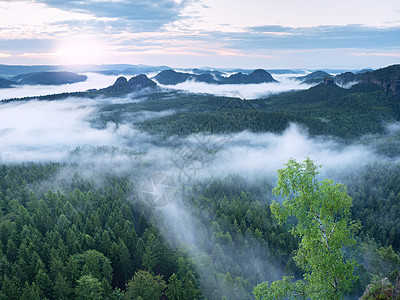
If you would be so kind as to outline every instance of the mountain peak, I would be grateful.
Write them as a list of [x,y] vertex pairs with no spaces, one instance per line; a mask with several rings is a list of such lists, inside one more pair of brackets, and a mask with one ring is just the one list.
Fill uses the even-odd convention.
[[120,78],[119,76],[114,84],[114,86],[125,85],[128,81],[125,77],[121,76]]
[[127,82],[129,86],[133,89],[137,89],[135,90],[151,87],[156,87],[157,85],[155,82],[150,79],[144,74],[140,74],[140,75],[133,77]]
[[255,69],[253,72],[248,75],[249,80],[253,82],[251,83],[258,83],[273,82],[277,82],[272,76],[270,73],[263,69]]
[[119,95],[126,94],[137,91],[147,88],[153,88],[157,87],[157,84],[146,76],[147,75],[141,74],[140,75],[132,77],[132,78],[128,80],[124,77],[123,76],[119,77],[113,85],[106,88],[102,90],[102,91],[107,93]]
[[154,78],[155,79],[161,84],[170,85],[176,85],[176,84],[185,82],[187,79],[191,77],[191,74],[187,73],[185,73],[177,72],[171,69],[167,69],[169,70],[164,70],[157,74]]

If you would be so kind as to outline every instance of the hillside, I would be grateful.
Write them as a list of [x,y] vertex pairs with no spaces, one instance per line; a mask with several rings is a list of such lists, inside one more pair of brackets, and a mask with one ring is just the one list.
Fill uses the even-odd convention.
[[169,69],[171,70],[166,70],[162,71],[155,76],[154,79],[158,82],[162,84],[169,85],[175,85],[184,82],[193,76],[189,73],[185,73],[177,72],[173,70]]
[[0,79],[0,88],[10,88],[17,84],[16,82],[1,78]]
[[354,73],[350,72],[346,72],[339,74],[334,77],[334,82],[339,85],[344,86],[350,83],[358,81],[357,78],[357,77]]
[[264,83],[277,82],[272,76],[271,74],[264,70],[260,69],[256,69],[248,75],[240,73],[234,74],[225,79],[222,80],[220,84],[253,84]]
[[[142,74],[131,78],[120,77],[110,86],[102,89],[10,100],[1,103],[4,128],[0,133],[3,142],[0,158],[6,162],[0,166],[0,299],[44,299],[75,298],[90,299],[94,290],[96,299],[136,299],[135,290],[146,282],[146,291],[171,300],[177,295],[182,299],[253,299],[253,289],[262,282],[280,279],[282,275],[300,279],[308,272],[296,265],[294,258],[299,252],[299,238],[290,234],[291,224],[280,224],[269,207],[280,199],[271,192],[277,182],[277,166],[291,154],[316,156],[322,165],[320,176],[341,184],[353,201],[349,219],[362,224],[352,236],[356,240],[343,251],[347,259],[357,261],[359,265],[348,271],[357,276],[345,297],[356,300],[377,274],[395,284],[400,264],[400,176],[400,125],[400,99],[381,84],[362,82],[345,89],[336,85],[334,77],[325,77],[320,84],[306,90],[288,92],[252,100],[206,94],[194,94],[157,86],[156,82]],[[392,82],[398,80],[386,73],[390,68],[369,76]],[[27,162],[10,163],[6,160],[14,151]],[[51,162],[50,155],[65,153],[62,162]],[[266,74],[259,70],[250,80],[262,80]],[[29,162],[43,152],[46,162]],[[199,72],[198,76],[218,76],[211,72]]]
[[[187,112],[178,113],[175,115],[149,120],[139,124],[140,127],[151,132],[169,135],[185,135],[197,132],[225,133],[242,131],[246,129],[255,132],[263,132],[267,131],[280,132],[286,128],[290,122],[300,123],[308,127],[311,134],[319,135],[323,134],[346,138],[352,138],[366,134],[378,133],[384,130],[383,122],[391,122],[399,120],[400,113],[398,100],[392,96],[385,93],[383,89],[376,85],[359,84],[349,89],[344,89],[332,84],[321,84],[304,91],[285,93],[268,97],[269,98],[250,101],[209,96],[205,99],[195,99],[198,97],[192,96],[194,106],[196,102],[198,109],[204,103],[208,103],[207,110],[201,113]],[[184,106],[178,106],[178,97],[175,101],[170,100],[170,108],[184,108],[192,102],[187,100]]]
[[58,70],[61,66],[40,65],[29,66],[17,65],[6,65],[0,64],[0,75],[7,76],[15,76],[21,74],[33,73],[42,72],[54,71]]
[[390,93],[397,96],[400,96],[400,64],[389,66],[388,67],[379,69],[371,72],[366,72],[358,76],[358,79],[363,83],[371,83],[376,84],[384,88],[386,92]]
[[85,81],[87,80],[87,75],[80,75],[75,73],[69,72],[61,71],[59,72],[43,72],[23,74],[18,75],[11,78],[11,79],[19,84],[34,85],[57,85],[68,84]]
[[135,76],[128,80],[124,77],[119,77],[113,85],[103,89],[98,90],[97,92],[91,91],[92,95],[96,93],[100,95],[110,96],[114,96],[123,95],[141,90],[147,88],[153,88],[158,87],[156,83],[143,74]]
[[202,72],[199,70],[195,70],[196,74],[177,72],[173,70],[166,70],[161,72],[154,77],[155,80],[161,84],[170,85],[175,85],[190,80],[212,84],[216,84],[220,85],[225,84],[255,84],[262,83],[277,82],[272,76],[271,74],[266,71],[261,69],[257,69],[249,74],[244,74],[240,72],[233,74],[228,77],[222,76],[222,73],[213,71],[206,72]]
[[[169,135],[185,135],[197,132],[225,133],[236,132],[247,129],[256,132],[263,132],[267,131],[280,132],[286,128],[291,121],[305,125],[313,135],[331,135],[346,139],[364,135],[383,132],[385,122],[392,122],[400,120],[400,111],[398,97],[386,92],[384,88],[377,84],[371,83],[360,83],[346,89],[337,86],[332,79],[306,90],[273,95],[265,99],[260,99],[249,101],[226,97],[220,97],[209,95],[183,94],[175,91],[166,91],[158,88],[156,83],[144,75],[139,75],[128,80],[121,76],[112,86],[102,89],[76,93],[67,93],[38,97],[44,100],[52,100],[63,99],[70,96],[94,98],[100,96],[117,97],[151,87],[147,97],[152,100],[137,104],[127,104],[123,106],[124,114],[120,114],[121,106],[108,108],[107,116],[113,115],[112,119],[122,123],[121,116],[142,109],[153,111],[159,111],[163,109],[178,110],[176,114],[166,117],[155,118],[135,125],[154,134]],[[95,123],[102,124],[106,121],[105,116],[101,116]],[[179,76],[183,74],[173,71],[162,71]],[[258,78],[257,72],[250,77],[253,81]],[[218,120],[212,127],[209,120]],[[166,96],[169,100],[163,101]],[[208,76],[212,74],[202,74]],[[203,126],[197,124],[207,124]]]
[[376,70],[370,70],[368,69],[360,71],[355,74],[351,72],[346,72],[335,76],[334,79],[336,84],[345,85],[354,82],[358,82],[368,84],[375,84],[383,87],[386,92],[392,94],[396,96],[400,96],[400,65],[394,65]]
[[315,71],[309,74],[304,76],[294,77],[294,79],[303,82],[301,83],[312,84],[317,84],[321,82],[326,77],[330,77],[332,76],[328,73],[324,71],[318,70],[319,71]]

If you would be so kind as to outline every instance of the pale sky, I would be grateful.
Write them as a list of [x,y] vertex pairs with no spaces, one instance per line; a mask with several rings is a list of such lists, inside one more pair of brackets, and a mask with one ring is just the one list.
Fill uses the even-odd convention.
[[400,0],[342,0],[328,1],[306,0],[161,0],[154,1],[144,0],[36,0],[0,1],[0,64],[108,64],[115,63],[161,65],[176,67],[192,67],[291,68],[377,68],[400,62]]

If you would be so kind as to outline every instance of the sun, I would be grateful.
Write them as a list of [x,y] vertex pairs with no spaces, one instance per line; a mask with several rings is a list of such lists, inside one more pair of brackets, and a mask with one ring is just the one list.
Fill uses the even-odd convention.
[[95,64],[99,64],[103,62],[106,54],[106,48],[104,43],[99,40],[94,39],[90,38],[79,37],[62,41],[58,46],[55,52],[55,56],[59,64],[66,65],[78,65]]

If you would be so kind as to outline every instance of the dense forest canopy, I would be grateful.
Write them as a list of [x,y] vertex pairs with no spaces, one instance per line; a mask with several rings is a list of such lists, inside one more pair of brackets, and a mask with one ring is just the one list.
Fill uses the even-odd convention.
[[[0,103],[1,110],[14,113],[0,135],[4,136],[0,161],[0,299],[203,299],[254,299],[253,289],[260,283],[282,281],[287,286],[304,278],[317,281],[301,257],[304,242],[302,234],[292,235],[296,221],[292,218],[280,223],[285,218],[270,207],[295,191],[273,194],[272,189],[281,183],[277,171],[293,156],[303,161],[305,154],[322,166],[318,179],[332,178],[338,185],[325,185],[353,203],[341,212],[348,224],[361,224],[358,231],[345,232],[349,242],[338,241],[344,261],[353,262],[340,296],[351,299],[361,296],[370,282],[374,281],[375,293],[380,291],[379,283],[386,277],[391,294],[400,266],[400,155],[399,97],[374,79],[391,80],[397,75],[395,66],[386,71],[368,72],[366,80],[345,90],[328,80],[304,91],[293,91],[253,100],[206,94],[196,94],[158,88],[147,76],[137,76],[129,80],[120,79],[112,86],[104,89],[11,100]],[[42,127],[31,123],[32,130],[18,127],[12,119],[29,119],[29,108],[44,118]],[[55,139],[56,147],[45,138],[54,123],[64,136]],[[52,161],[36,154],[41,151],[49,157],[61,157]],[[72,141],[79,130],[78,148]],[[17,140],[20,133],[27,141]],[[53,120],[48,113],[59,114]],[[19,150],[15,154],[14,141]]]

